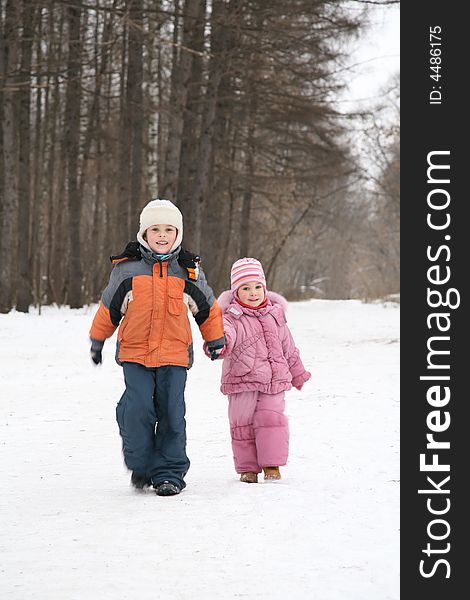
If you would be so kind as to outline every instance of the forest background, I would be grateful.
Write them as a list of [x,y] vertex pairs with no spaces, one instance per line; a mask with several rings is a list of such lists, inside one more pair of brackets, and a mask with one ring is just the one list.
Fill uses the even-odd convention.
[[97,301],[110,273],[110,255],[119,253],[137,232],[139,211],[151,198],[172,199],[184,213],[184,246],[202,256],[202,265],[216,294],[227,288],[231,261],[242,256],[255,256],[263,262],[269,286],[291,298],[377,298],[399,293],[399,90],[397,73],[368,108],[346,108],[337,100],[348,86],[349,48],[366,33],[372,7],[396,5],[397,1],[271,0],[0,0],[0,278],[0,312],[27,311],[31,305],[66,304],[74,308]]

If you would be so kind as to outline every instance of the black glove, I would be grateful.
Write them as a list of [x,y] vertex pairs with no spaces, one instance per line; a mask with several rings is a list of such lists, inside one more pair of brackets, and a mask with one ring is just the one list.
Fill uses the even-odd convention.
[[207,349],[210,355],[212,361],[213,360],[217,360],[223,351],[225,347],[225,343],[221,342],[214,343],[208,342],[207,345]]
[[91,359],[95,365],[98,365],[102,363],[102,350],[104,343],[103,341],[99,341],[97,340],[91,339],[91,347],[90,351]]
[[90,351],[92,362],[93,360],[94,364],[98,365],[102,363],[102,351],[100,350],[95,350],[91,349]]

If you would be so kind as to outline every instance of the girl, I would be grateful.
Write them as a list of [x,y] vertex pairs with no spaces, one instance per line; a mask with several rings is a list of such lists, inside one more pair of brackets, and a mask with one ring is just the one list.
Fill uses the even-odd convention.
[[279,467],[287,463],[289,435],[287,418],[284,414],[285,402],[285,392],[293,386],[300,390],[311,375],[304,367],[286,321],[287,301],[280,295],[267,291],[265,277],[261,263],[253,258],[242,258],[234,263],[231,270],[231,290],[223,292],[218,300],[223,315],[226,344],[222,350],[211,350],[205,344],[205,352],[213,358],[223,358],[221,390],[229,399],[228,411],[235,468],[242,482],[257,483],[259,473],[264,469],[264,478],[269,480],[281,478]]

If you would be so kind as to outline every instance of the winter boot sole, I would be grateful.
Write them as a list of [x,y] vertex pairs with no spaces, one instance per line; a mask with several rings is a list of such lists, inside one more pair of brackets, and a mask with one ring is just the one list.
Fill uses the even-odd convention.
[[160,496],[171,496],[179,494],[181,490],[178,486],[170,482],[166,481],[156,485],[155,490],[156,494]]

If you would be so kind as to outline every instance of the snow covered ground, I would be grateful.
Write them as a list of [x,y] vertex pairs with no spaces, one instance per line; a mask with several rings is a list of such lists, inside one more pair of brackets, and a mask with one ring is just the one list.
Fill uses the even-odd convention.
[[103,366],[95,369],[88,357],[88,330],[96,306],[79,310],[44,308],[41,317],[35,313],[0,315],[0,599],[82,600],[231,599],[395,600],[399,598],[399,307],[347,301],[306,301],[289,305],[288,321],[306,365],[313,375],[302,391],[288,391],[287,411],[291,433],[290,459],[281,481],[251,485],[239,483],[232,464],[225,396],[218,391],[221,364],[209,361],[202,353],[199,333],[195,331],[196,362],[189,373],[187,391],[188,452],[192,465],[187,477],[187,488],[179,496],[168,498],[132,491],[121,458],[120,441],[114,415],[115,406],[123,390],[121,369],[114,362],[114,342],[106,343]]

